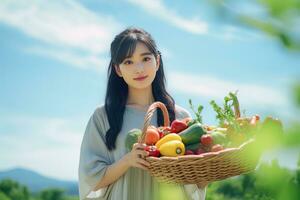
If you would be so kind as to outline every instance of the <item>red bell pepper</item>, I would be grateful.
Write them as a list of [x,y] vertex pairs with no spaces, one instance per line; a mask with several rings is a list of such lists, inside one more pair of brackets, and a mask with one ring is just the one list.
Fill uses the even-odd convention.
[[182,121],[178,120],[174,120],[171,125],[171,132],[174,133],[178,133],[184,130],[188,127],[186,123]]

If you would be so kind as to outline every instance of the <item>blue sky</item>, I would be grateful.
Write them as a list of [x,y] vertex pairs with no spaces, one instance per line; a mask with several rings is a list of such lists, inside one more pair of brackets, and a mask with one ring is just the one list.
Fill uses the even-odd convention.
[[80,144],[87,121],[96,106],[103,103],[106,85],[106,72],[109,61],[109,46],[114,36],[128,26],[135,26],[143,28],[152,34],[162,54],[167,78],[167,86],[177,103],[189,110],[187,99],[191,98],[195,104],[202,104],[205,108],[203,112],[204,122],[211,124],[215,123],[213,112],[208,103],[212,98],[220,102],[228,92],[237,90],[242,108],[250,115],[257,113],[262,116],[271,115],[279,117],[285,121],[296,120],[300,113],[295,108],[291,99],[290,85],[300,76],[300,59],[299,54],[288,52],[277,41],[251,29],[234,24],[230,24],[216,18],[211,7],[201,1],[165,1],[123,0],[117,1],[99,0],[38,1],[31,0],[24,2],[13,0],[2,0],[0,6],[0,89],[1,93],[0,104],[0,170],[16,166],[27,167],[56,178],[76,180]]

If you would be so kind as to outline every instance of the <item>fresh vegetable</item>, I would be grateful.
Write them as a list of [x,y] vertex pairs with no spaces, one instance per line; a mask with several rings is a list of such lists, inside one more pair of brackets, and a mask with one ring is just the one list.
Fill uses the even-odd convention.
[[185,148],[184,144],[180,141],[176,140],[172,140],[172,141],[167,142],[163,144],[159,147],[159,152],[160,150],[161,155],[166,156],[175,157],[180,155],[184,155],[185,153]]
[[216,118],[219,120],[219,126],[221,127],[225,127],[232,126],[234,130],[234,131],[238,132],[240,131],[239,122],[235,119],[240,117],[240,114],[239,105],[236,94],[238,92],[234,93],[230,92],[228,96],[224,97],[224,104],[223,108],[222,108],[216,104],[216,103],[213,99],[210,103],[214,110],[217,114]]
[[214,131],[209,134],[211,135],[213,140],[213,144],[222,144],[222,145],[226,143],[227,141],[226,135],[225,134],[218,131]]
[[160,136],[157,130],[153,128],[148,128],[145,134],[145,143],[148,145],[152,145],[156,143],[160,138]]
[[224,149],[222,145],[218,144],[214,145],[213,145],[211,149],[212,152],[216,152],[220,151]]
[[164,137],[166,135],[171,133],[171,127],[167,126],[166,127],[164,126],[160,126],[162,127],[158,127],[157,130],[160,136],[160,138]]
[[202,135],[200,140],[203,145],[208,146],[212,145],[213,143],[213,138],[211,134],[205,134],[203,135]]
[[125,146],[127,150],[127,151],[131,151],[133,144],[137,143],[138,142],[138,138],[142,135],[142,131],[139,129],[133,129],[131,130],[127,133],[127,135],[125,141]]
[[192,144],[190,144],[185,146],[186,150],[190,150],[195,151],[201,146],[199,142]]
[[207,152],[202,148],[198,148],[195,152],[196,155],[199,155],[202,154]]
[[150,146],[146,146],[145,149],[148,153],[149,151],[149,156],[158,157],[159,157],[160,153],[156,146],[152,145]]
[[191,150],[186,150],[185,153],[185,155],[194,155],[194,152]]
[[205,134],[205,132],[202,127],[200,123],[196,123],[194,124],[183,131],[179,133],[180,137],[181,137],[184,144],[187,145],[199,142],[200,137],[204,134]]
[[[280,120],[268,117],[261,124],[259,115],[255,115],[251,117],[241,117],[238,99],[235,93],[230,92],[224,99],[224,103],[222,107],[218,106],[215,101],[211,101],[210,103],[217,114],[216,118],[218,119],[219,123],[217,126],[209,125],[203,125],[201,113],[203,109],[203,106],[199,105],[196,112],[190,98],[189,100],[190,106],[196,116],[196,118],[187,117],[181,120],[174,120],[170,126],[162,126],[157,128],[154,126],[149,126],[145,134],[146,151],[149,152],[149,156],[159,157],[160,156],[168,156],[173,157],[181,155],[199,155],[208,152],[217,152],[229,147],[236,147],[248,140],[254,138],[259,146],[264,146],[265,149],[278,144],[282,140],[283,128]],[[138,129],[133,129],[128,134],[126,138],[126,149],[130,151],[134,143],[138,142],[139,137],[142,135],[142,131]]]
[[176,140],[181,142],[182,140],[180,136],[178,134],[174,133],[171,133],[167,135],[160,139],[155,145],[159,150],[160,146],[167,142],[171,141]]
[[171,132],[174,133],[178,133],[186,129],[187,128],[187,124],[184,122],[180,120],[174,120],[171,124]]
[[189,126],[195,123],[197,123],[197,122],[202,124],[203,122],[202,123],[202,118],[201,113],[204,107],[201,105],[199,105],[197,110],[196,112],[193,103],[192,105],[192,101],[193,100],[189,99],[189,102],[191,110],[193,111],[196,116],[196,119],[191,121],[192,123],[187,124],[189,125]]

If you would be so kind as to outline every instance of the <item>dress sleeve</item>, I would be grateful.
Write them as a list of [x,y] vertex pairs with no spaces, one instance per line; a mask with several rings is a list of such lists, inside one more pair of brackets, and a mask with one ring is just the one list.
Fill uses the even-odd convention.
[[176,105],[175,108],[175,118],[181,120],[188,117],[192,117],[188,110],[187,110],[184,108],[180,106]]
[[95,197],[95,195],[100,196],[104,196],[107,191],[109,186],[102,188],[97,191],[93,191],[97,184],[103,177],[108,166],[108,165],[112,164],[112,160],[110,157],[109,152],[105,144],[105,127],[103,119],[101,115],[101,109],[97,108],[89,120],[82,140],[80,152],[80,157],[78,173],[79,179],[79,187],[80,199],[82,200]]
[[[194,200],[205,200],[206,192],[206,187],[204,188],[197,188],[199,187],[195,184],[185,184],[184,187],[185,191],[189,197],[189,199]],[[183,119],[187,117],[192,117],[188,110],[187,110],[184,108],[176,105],[175,110],[176,108],[176,119],[180,119],[179,120]]]

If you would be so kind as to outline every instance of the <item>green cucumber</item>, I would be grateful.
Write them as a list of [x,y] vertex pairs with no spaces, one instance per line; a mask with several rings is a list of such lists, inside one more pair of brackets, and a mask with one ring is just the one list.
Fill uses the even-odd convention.
[[200,140],[200,139],[203,134],[206,134],[200,123],[196,123],[179,133],[180,137],[182,138],[182,142],[186,145],[193,144],[201,141]]

